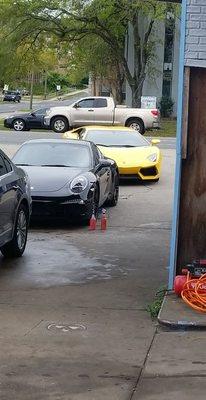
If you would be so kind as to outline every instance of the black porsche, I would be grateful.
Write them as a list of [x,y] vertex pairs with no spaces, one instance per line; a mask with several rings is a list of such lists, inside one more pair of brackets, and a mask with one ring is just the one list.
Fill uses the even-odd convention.
[[96,214],[99,207],[106,203],[111,206],[116,206],[118,201],[119,185],[119,177],[117,165],[114,161],[104,157],[96,146],[91,142],[81,140],[43,139],[27,141],[21,146],[13,158],[13,162],[17,165],[22,167],[27,173],[29,177],[31,185],[32,203],[32,217],[38,217],[42,216],[51,217],[64,217],[64,219],[75,217],[80,217],[86,220],[90,220],[93,210]]
[[30,112],[31,113],[18,114],[7,117],[4,121],[4,126],[8,128],[13,129],[16,131],[23,131],[33,129],[45,129],[45,127],[43,123],[44,117],[48,108],[40,108],[40,109]]

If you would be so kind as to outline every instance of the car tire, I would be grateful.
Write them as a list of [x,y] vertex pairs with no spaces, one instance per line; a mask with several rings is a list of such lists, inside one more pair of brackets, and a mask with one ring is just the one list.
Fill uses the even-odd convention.
[[89,223],[94,211],[95,216],[97,219],[99,207],[99,190],[98,185],[95,189],[93,199],[91,204],[88,210],[87,209],[87,213],[83,219],[86,224],[88,224]]
[[114,184],[113,193],[110,193],[105,203],[105,205],[109,206],[110,207],[115,207],[117,205],[119,196],[119,179],[116,177]]
[[141,134],[143,135],[145,133],[144,122],[137,118],[132,118],[134,119],[130,119],[126,124],[126,126],[133,129],[137,131]]
[[18,118],[14,120],[12,124],[13,129],[16,131],[24,131],[26,127],[25,121],[19,118]]
[[69,130],[69,125],[68,121],[66,117],[54,117],[51,123],[51,128],[54,132],[59,133],[63,133]]
[[16,219],[13,237],[11,241],[7,243],[3,246],[0,249],[4,257],[10,258],[17,257],[21,257],[23,254],[26,246],[28,229],[29,221],[29,215],[28,211],[22,203],[19,207],[17,214]]

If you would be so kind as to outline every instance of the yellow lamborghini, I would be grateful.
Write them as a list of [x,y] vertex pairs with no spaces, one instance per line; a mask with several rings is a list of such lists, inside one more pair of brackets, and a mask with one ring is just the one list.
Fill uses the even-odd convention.
[[74,129],[63,134],[63,139],[78,139],[91,141],[96,144],[103,155],[116,161],[119,170],[120,176],[124,176],[128,178],[137,178],[143,180],[149,180],[158,181],[160,176],[161,164],[162,157],[160,149],[156,146],[160,141],[156,139],[152,139],[151,143],[136,131],[130,128],[118,126],[114,127],[108,126],[86,126],[80,128]]

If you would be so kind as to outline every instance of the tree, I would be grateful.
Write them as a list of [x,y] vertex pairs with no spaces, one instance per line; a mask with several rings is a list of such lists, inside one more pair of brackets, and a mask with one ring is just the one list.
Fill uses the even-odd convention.
[[[4,25],[4,29],[9,30],[9,37],[15,37],[17,44],[29,36],[34,41],[43,34],[57,36],[60,41],[73,44],[78,43],[86,38],[95,36],[100,39],[109,47],[110,51],[127,80],[132,92],[133,106],[140,106],[141,97],[143,86],[147,71],[147,67],[154,56],[157,41],[153,35],[155,22],[164,19],[167,8],[167,4],[152,0],[143,1],[141,0],[33,0],[18,0],[18,2],[13,2],[13,0],[7,0],[2,6],[0,13],[1,19]],[[125,38],[129,25],[132,29],[134,38],[133,44],[134,56],[134,71],[130,70],[129,65],[125,51]]]
[[101,39],[93,35],[91,35],[83,39],[74,45],[72,45],[69,54],[68,66],[67,65],[70,78],[74,83],[80,81],[85,76],[91,76],[94,82],[97,81],[107,87],[118,104],[121,104],[123,100],[122,88],[124,80],[124,74],[118,61],[112,53],[110,47]]

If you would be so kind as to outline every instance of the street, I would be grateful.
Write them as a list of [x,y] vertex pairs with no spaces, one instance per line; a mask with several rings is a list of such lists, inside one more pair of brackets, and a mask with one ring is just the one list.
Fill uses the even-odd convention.
[[[66,400],[122,400],[131,399],[137,390],[139,381],[143,377],[149,349],[156,335],[156,324],[152,322],[146,308],[154,299],[155,293],[161,285],[166,285],[168,264],[175,154],[175,140],[169,139],[162,140],[163,162],[162,175],[159,182],[143,184],[135,182],[123,181],[120,187],[120,198],[117,207],[107,209],[108,228],[104,233],[99,229],[93,232],[80,225],[49,224],[44,222],[31,226],[25,255],[20,259],[11,262],[0,257],[0,302],[1,306],[0,321],[1,328],[0,341],[0,383],[1,400],[35,400],[39,399]],[[39,137],[59,137],[51,132],[32,132],[16,133],[1,131],[0,136],[1,148],[11,157],[19,145],[27,139]]]
[[[76,94],[68,95],[68,98],[64,98],[64,96],[60,97],[60,101],[55,98],[50,100],[43,100],[35,99],[34,97],[33,104],[33,110],[46,107],[52,107],[69,105],[75,101],[82,97],[84,97],[88,94],[86,90],[85,91],[81,90]],[[20,103],[8,102],[1,102],[0,105],[0,117],[4,118],[6,116],[12,113],[21,113],[21,111],[29,111],[30,100],[29,96],[24,96]]]

